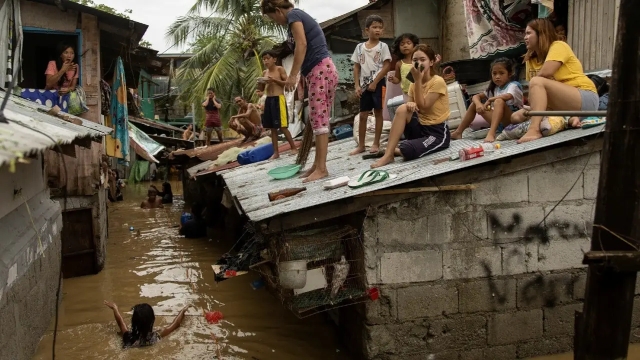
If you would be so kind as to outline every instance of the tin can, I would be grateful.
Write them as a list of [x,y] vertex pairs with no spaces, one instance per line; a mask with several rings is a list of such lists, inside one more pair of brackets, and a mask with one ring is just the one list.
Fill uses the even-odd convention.
[[477,146],[479,147],[472,147],[461,149],[459,152],[459,156],[461,161],[464,161],[469,160],[483,156],[484,156],[484,150],[482,146]]

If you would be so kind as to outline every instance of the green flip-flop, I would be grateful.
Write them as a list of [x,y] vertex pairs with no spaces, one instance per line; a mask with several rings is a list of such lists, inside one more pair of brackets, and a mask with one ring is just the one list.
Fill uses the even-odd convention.
[[368,170],[363,172],[357,180],[353,180],[348,183],[348,187],[355,189],[374,184],[379,183],[390,177],[387,171],[381,170]]

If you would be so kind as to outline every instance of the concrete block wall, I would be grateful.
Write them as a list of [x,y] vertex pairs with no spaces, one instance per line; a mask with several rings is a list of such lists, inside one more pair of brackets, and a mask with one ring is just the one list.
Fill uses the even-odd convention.
[[[601,154],[594,153],[479,182],[477,190],[432,193],[377,208],[363,223],[366,275],[369,285],[380,288],[380,301],[367,303],[363,312],[365,323],[363,353],[369,359],[415,358],[420,359],[515,359],[571,351],[572,345],[574,311],[581,309],[587,270],[581,263],[584,254],[589,248]],[[636,315],[634,326],[640,326],[640,315]]]
[[55,313],[56,299],[60,267],[62,217],[59,204],[49,199],[49,191],[45,190],[28,200],[29,212],[25,206],[21,206],[0,219],[0,231],[3,235],[0,241],[0,325],[0,359],[24,360],[31,359],[41,337],[47,329]]

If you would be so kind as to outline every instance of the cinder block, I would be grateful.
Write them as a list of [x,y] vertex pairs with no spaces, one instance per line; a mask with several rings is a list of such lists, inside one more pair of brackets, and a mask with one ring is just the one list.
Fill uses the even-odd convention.
[[516,307],[516,279],[503,279],[487,278],[485,279],[462,283],[458,287],[459,291],[460,311],[469,313],[476,312],[502,311]]
[[525,340],[540,338],[543,334],[543,314],[541,309],[526,311],[520,311],[513,313],[495,314],[489,318],[488,327],[488,341],[489,345],[502,345],[513,344]]
[[497,243],[507,242],[511,242],[515,239],[522,238],[531,241],[535,241],[540,229],[544,227],[544,223],[541,223],[544,218],[544,212],[543,207],[533,204],[528,207],[501,209],[496,209],[488,211],[488,221],[489,237]]
[[480,205],[493,204],[499,204],[525,202],[529,201],[528,182],[528,176],[526,172],[518,172],[518,173],[497,177],[479,182],[478,188],[472,191],[472,203]]
[[488,239],[487,220],[487,214],[483,207],[478,206],[474,206],[468,211],[461,212],[453,215],[452,232],[452,237],[451,241],[456,242],[476,242]]
[[560,205],[556,207],[550,206],[545,207],[545,212],[546,218],[545,225],[546,227],[545,236],[550,239],[555,238],[568,239],[577,237],[584,238],[590,238],[593,223],[595,207],[595,203],[591,201],[578,205]]
[[[586,272],[582,274],[574,275],[573,299],[576,300],[584,300],[585,296],[586,284],[587,275]],[[638,286],[636,284],[636,296],[638,291]]]
[[366,217],[363,223],[363,241],[365,248],[369,247],[373,248],[373,247],[377,246],[378,238],[378,224],[377,217]]
[[512,360],[516,358],[516,345],[507,345],[505,346],[501,346],[491,347],[484,350],[484,360]]
[[581,171],[584,166],[584,161],[581,167],[575,166],[563,166],[559,163],[553,164],[553,167],[545,167],[541,170],[529,172],[529,202],[549,202],[558,201],[568,194],[563,200],[575,200],[583,198],[583,184]]
[[517,345],[517,356],[521,359],[526,359],[531,357],[540,356],[563,353],[571,351],[573,347],[573,337],[555,337],[553,338],[549,338],[539,339],[522,343]]
[[562,306],[558,306],[551,308],[544,308],[544,330],[545,336],[557,336],[574,335],[574,317],[575,311],[581,311],[583,306],[581,304],[574,304]]
[[390,322],[398,316],[392,304],[396,302],[396,290],[382,286],[378,288],[380,293],[379,299],[376,301],[369,301],[365,302],[365,321],[367,325],[374,325],[385,324]]
[[374,358],[380,354],[391,353],[395,353],[396,349],[395,340],[392,334],[386,326],[380,325],[376,325],[372,326],[365,326],[366,340],[365,350],[367,358]]
[[560,274],[532,275],[517,279],[517,305],[518,309],[526,309],[546,307],[554,307],[563,304],[569,303],[573,301],[573,289],[575,280],[570,273],[558,273]]
[[454,319],[445,319],[433,320],[428,322],[428,332],[426,336],[427,342],[427,349],[437,353],[444,350],[465,349],[476,348],[486,346],[487,340],[486,319],[482,316],[473,316]]
[[538,262],[536,267],[532,264],[532,270],[541,271],[561,270],[566,269],[587,267],[581,263],[585,253],[589,251],[591,242],[589,238],[580,238],[576,239],[566,240],[561,239],[553,240],[547,245],[540,244],[538,248]]
[[515,244],[511,245],[502,245],[502,271],[503,275],[512,275],[521,274],[534,271],[538,266],[538,246],[535,244]]
[[458,292],[455,286],[451,285],[443,284],[441,285],[426,285],[414,286],[403,288],[397,290],[397,304],[395,304],[398,312],[398,319],[405,320],[416,319],[439,315],[457,313],[458,311]]
[[394,218],[396,216],[378,215],[378,240],[380,244],[389,245],[422,245],[427,242],[428,224],[428,219],[426,216],[413,220],[409,220]]
[[481,349],[473,349],[475,350],[462,351],[460,354],[459,360],[484,360],[483,350]]
[[441,214],[428,216],[427,244],[442,244],[447,243],[451,241],[452,225],[452,215],[445,213]]
[[502,274],[501,253],[501,247],[493,246],[491,247],[484,247],[460,249],[445,249],[443,252],[443,276],[445,280],[454,279],[462,279],[494,276]]
[[593,168],[591,169],[586,169],[583,174],[584,180],[583,178],[584,184],[584,199],[596,199],[598,189],[600,173],[600,168]]
[[438,250],[421,251],[389,253],[384,253],[380,261],[380,266],[381,282],[384,284],[394,284],[416,282],[424,282],[436,280],[442,278],[443,265],[442,267],[442,253]]

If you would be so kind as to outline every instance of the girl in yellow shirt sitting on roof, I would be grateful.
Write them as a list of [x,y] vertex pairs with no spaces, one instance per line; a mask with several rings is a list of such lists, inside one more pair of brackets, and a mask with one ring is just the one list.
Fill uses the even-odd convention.
[[[547,19],[534,19],[528,23],[525,33],[525,41],[527,52],[524,59],[526,64],[526,78],[529,82],[529,103],[532,111],[544,111],[550,109],[558,111],[580,110],[585,111],[594,111],[598,109],[599,99],[595,85],[584,73],[582,65],[566,42],[560,41],[552,22]],[[518,142],[522,143],[538,139],[542,137],[540,126],[543,116],[531,116],[531,123],[527,132]],[[524,114],[522,110],[513,114],[511,121],[516,123],[524,121]],[[578,127],[580,123],[571,125]]]
[[[450,133],[446,121],[450,115],[448,92],[445,80],[436,74],[434,67],[436,60],[436,54],[428,45],[419,44],[415,49],[412,56],[413,64],[410,71],[415,82],[411,84],[408,93],[408,102],[400,106],[396,112],[390,132],[387,146],[384,156],[374,163],[370,168],[377,168],[393,162],[395,156],[401,156],[406,160],[411,160],[443,150],[449,147],[450,141]],[[405,137],[405,141],[399,142],[403,132]]]

